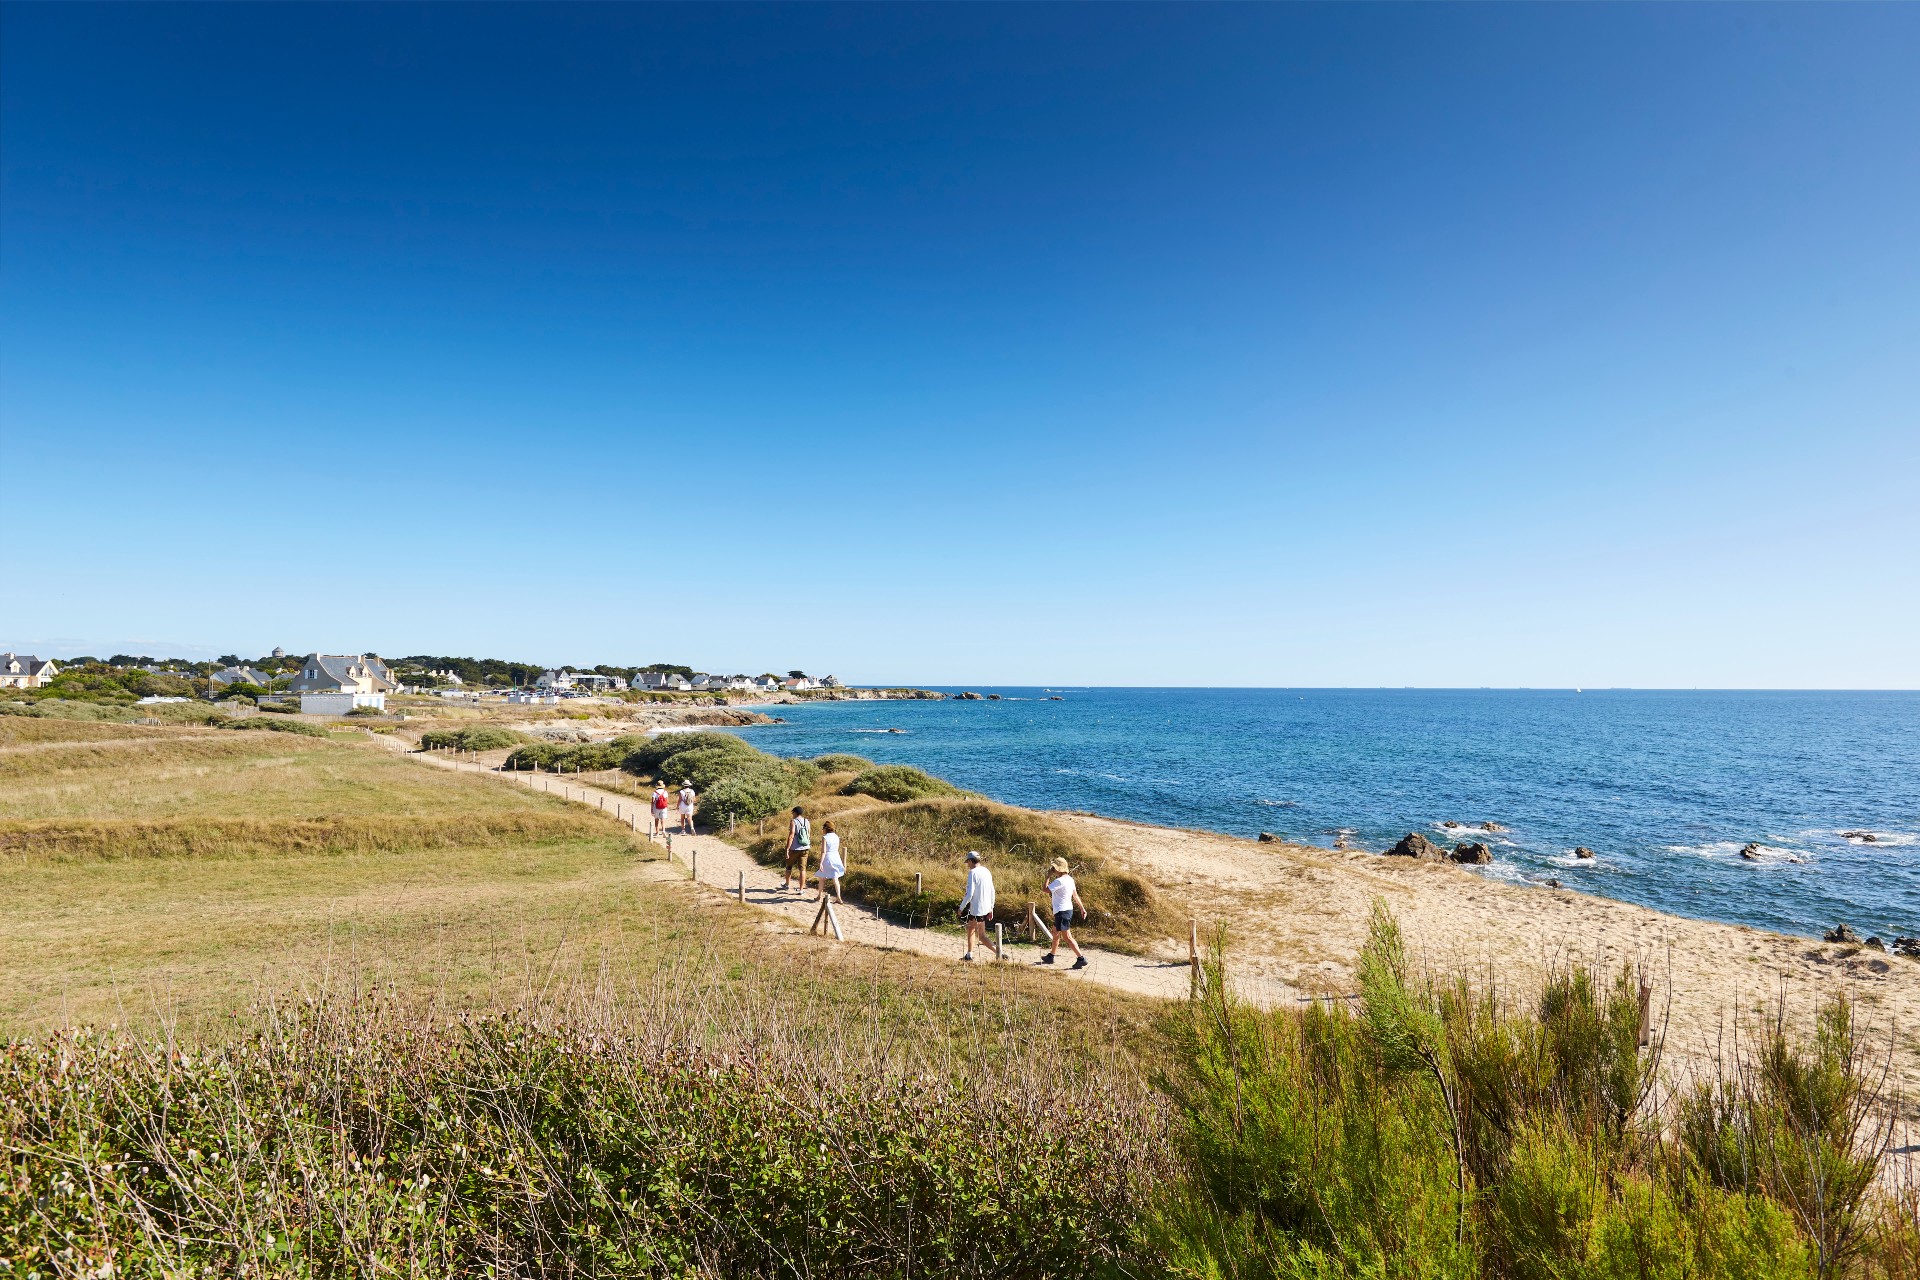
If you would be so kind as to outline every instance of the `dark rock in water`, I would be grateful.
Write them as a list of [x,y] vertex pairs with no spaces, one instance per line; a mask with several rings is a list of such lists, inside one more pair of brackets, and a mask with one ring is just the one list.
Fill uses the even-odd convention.
[[1493,833],[1503,832],[1507,830],[1503,825],[1496,822],[1488,821],[1484,821],[1479,824],[1479,829],[1486,832]]
[[1280,837],[1272,833],[1263,831],[1258,834],[1258,842],[1263,843],[1277,843],[1281,841]]
[[953,695],[954,699],[959,700],[983,700],[981,695],[976,692],[967,691]]
[[1842,923],[1822,935],[1825,942],[1839,944],[1859,944],[1863,941],[1858,934],[1846,923]]
[[1057,694],[1046,698],[1045,700],[1054,701],[1061,701],[1065,699]]
[[1894,954],[1920,961],[1920,938],[1908,937],[1895,937],[1891,948]]
[[985,700],[1003,700],[1001,695],[994,694],[992,695],[987,695]]
[[1389,856],[1409,857],[1421,860],[1443,862],[1448,860],[1447,853],[1424,836],[1418,833],[1410,833],[1384,853]]
[[1751,861],[1759,860],[1761,846],[1756,842],[1750,842],[1740,849],[1740,858]]
[[1842,838],[1860,841],[1866,843],[1877,843],[1877,837],[1873,832],[1856,830],[1854,831],[1843,831],[1838,833]]
[[1596,856],[1593,850],[1584,846],[1578,846],[1572,852],[1574,857],[1578,859],[1594,859]]
[[1456,863],[1478,865],[1487,865],[1493,861],[1489,847],[1483,843],[1469,842],[1460,845],[1452,851],[1451,860]]
[[1545,883],[1548,888],[1558,889],[1562,887],[1562,882],[1557,878],[1549,878]]
[[1884,952],[1890,950],[1884,940],[1877,936],[1869,936],[1865,941],[1864,945],[1868,948]]
[[1462,825],[1458,822],[1453,820],[1446,820],[1441,823],[1442,827],[1446,829],[1457,829]]

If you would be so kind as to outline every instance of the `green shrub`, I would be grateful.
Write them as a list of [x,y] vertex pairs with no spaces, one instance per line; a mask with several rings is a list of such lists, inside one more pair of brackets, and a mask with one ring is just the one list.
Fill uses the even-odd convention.
[[732,752],[755,758],[763,754],[735,735],[713,732],[662,733],[635,742],[620,766],[625,770],[638,776],[653,778],[661,777],[660,766],[667,758],[682,752],[700,749]]
[[697,747],[676,753],[661,760],[655,770],[656,777],[670,786],[678,786],[684,781],[691,781],[698,791],[706,791],[727,778],[762,769],[771,763],[771,759],[751,750],[746,753],[710,747]]
[[510,770],[538,770],[550,772],[573,773],[594,772],[618,768],[631,746],[622,740],[570,744],[560,743],[533,743],[520,747],[509,755],[503,767]]
[[387,714],[383,709],[372,706],[355,706],[343,714],[349,717],[379,717]]
[[[328,999],[288,1002],[245,1038],[189,1050],[86,1030],[0,1047],[0,1138],[8,1160],[0,1184],[0,1253],[19,1275],[108,1274],[92,1260],[112,1258],[114,1275],[733,1277],[910,1275],[1060,1280],[1134,1274],[1130,1229],[1147,1188],[1167,1177],[1156,1109],[1137,1094],[1047,1072],[893,1068],[876,1053],[848,1062],[806,1050],[800,1036],[739,1036],[719,1045],[675,1031],[677,1010],[635,1026],[610,1025],[586,1009],[434,1017],[370,995],[347,1007]],[[696,995],[701,1002],[737,1003],[738,989]]]
[[733,822],[748,823],[771,817],[792,806],[799,794],[788,771],[772,764],[757,764],[752,768],[731,774],[700,795],[698,806],[698,819],[711,830],[719,830]]
[[325,738],[331,736],[325,727],[307,721],[272,720],[254,717],[224,721],[224,727],[237,730],[251,730],[289,733],[312,737]]
[[964,794],[957,788],[918,769],[902,765],[879,765],[862,770],[843,790],[844,795],[869,795],[894,804],[935,796],[956,796]]
[[830,753],[813,758],[812,763],[824,772],[832,773],[841,772],[858,772],[874,768],[874,763],[868,759],[847,753]]
[[527,734],[497,726],[484,725],[454,729],[431,730],[421,735],[420,745],[423,750],[442,750],[453,749],[472,752],[497,750],[535,741]]

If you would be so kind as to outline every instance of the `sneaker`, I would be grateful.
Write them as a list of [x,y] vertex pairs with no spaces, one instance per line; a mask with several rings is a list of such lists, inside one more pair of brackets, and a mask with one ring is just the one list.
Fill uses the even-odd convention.
[[1084,956],[1080,956],[1070,968],[1074,970],[1085,969],[1088,965],[1088,961]]
[[1042,955],[1036,963],[1044,965],[1052,965],[1055,961],[1055,956],[1051,953],[1047,953]]
[[960,958],[964,962],[971,962],[975,959],[973,953],[967,952]]

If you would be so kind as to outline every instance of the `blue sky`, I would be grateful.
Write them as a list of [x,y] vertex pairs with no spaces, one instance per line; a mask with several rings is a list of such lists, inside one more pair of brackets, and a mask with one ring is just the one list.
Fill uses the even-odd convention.
[[862,682],[1345,685],[1920,687],[1920,6],[726,7],[10,5],[0,12],[0,422],[9,567],[0,580],[0,646],[56,653],[364,650],[824,671]]

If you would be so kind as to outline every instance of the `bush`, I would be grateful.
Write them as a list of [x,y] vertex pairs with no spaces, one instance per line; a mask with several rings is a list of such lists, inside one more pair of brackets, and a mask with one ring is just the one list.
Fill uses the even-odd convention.
[[869,795],[894,804],[935,796],[958,796],[964,793],[949,784],[918,769],[902,765],[881,765],[868,768],[859,773],[842,791],[848,795]]
[[[880,1053],[808,1052],[798,1037],[737,1036],[719,1045],[677,1030],[672,1009],[632,1027],[577,1009],[434,1017],[370,996],[348,1004],[324,998],[280,1005],[251,1036],[190,1051],[84,1030],[0,1049],[0,1138],[8,1160],[0,1188],[0,1252],[22,1276],[109,1273],[135,1275],[942,1276],[1061,1280],[1134,1273],[1130,1225],[1167,1171],[1157,1109],[1136,1093],[1044,1071],[897,1069]],[[696,995],[700,1006],[738,1002],[738,989]]]
[[698,818],[711,830],[717,831],[733,822],[757,822],[791,807],[800,794],[793,784],[791,773],[775,765],[756,765],[752,769],[735,773],[716,783],[699,797]]
[[463,751],[477,752],[503,749],[534,741],[529,735],[501,727],[484,725],[472,727],[428,731],[421,736],[420,747],[424,750],[438,750],[455,749]]
[[677,786],[684,781],[691,781],[697,790],[704,792],[726,779],[763,768],[771,762],[769,758],[751,750],[740,752],[709,747],[699,747],[673,754],[660,761],[655,770],[658,779],[670,786]]
[[594,772],[618,768],[630,749],[628,741],[616,740],[607,742],[569,744],[561,743],[533,743],[520,747],[510,754],[502,767],[511,770],[534,770],[568,773]]
[[735,735],[712,732],[692,732],[688,733],[662,733],[652,737],[636,741],[621,764],[624,770],[635,775],[650,778],[660,777],[660,766],[667,758],[679,753],[698,749],[728,751],[755,758],[763,754]]
[[813,758],[812,763],[826,773],[858,772],[875,768],[874,763],[868,759],[847,753],[830,753]]
[[[1170,1273],[1248,1277],[1419,1275],[1541,1280],[1650,1280],[1654,1278],[1793,1280],[1852,1273],[1896,1275],[1911,1232],[1897,1206],[1867,1198],[1886,1130],[1862,1126],[1861,1116],[1891,1117],[1874,1090],[1843,1002],[1826,1005],[1811,1043],[1794,1039],[1776,1019],[1750,1060],[1698,1089],[1671,1127],[1654,1100],[1659,1041],[1639,1047],[1638,974],[1624,970],[1609,984],[1578,967],[1552,976],[1531,1009],[1455,983],[1415,981],[1395,923],[1379,908],[1361,960],[1360,1009],[1319,1002],[1304,1010],[1258,1011],[1233,998],[1216,949],[1199,1003],[1171,1019],[1176,1063],[1165,1084],[1182,1113],[1186,1182],[1167,1197],[1153,1227]],[[1755,1132],[1798,1106],[1797,1131],[1777,1147]],[[1822,1176],[1798,1180],[1824,1158]],[[1760,1082],[1771,1071],[1784,1093]]]
[[349,717],[379,717],[387,714],[383,709],[371,706],[355,706],[343,714]]
[[224,727],[237,730],[250,730],[289,733],[312,737],[326,738],[331,735],[324,726],[304,721],[270,720],[257,717],[224,721]]

